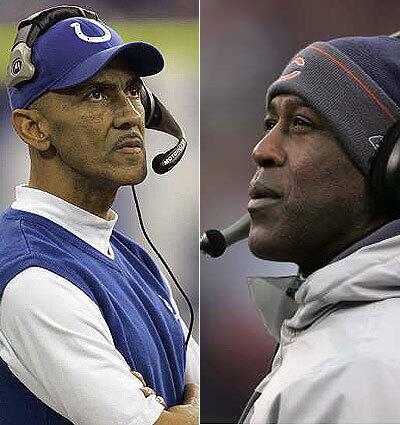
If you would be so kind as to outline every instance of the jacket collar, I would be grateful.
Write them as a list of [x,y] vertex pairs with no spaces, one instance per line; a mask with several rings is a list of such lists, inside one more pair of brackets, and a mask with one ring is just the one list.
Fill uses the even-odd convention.
[[313,273],[304,280],[300,274],[296,276],[272,277],[254,277],[248,278],[250,297],[262,314],[266,328],[273,337],[279,340],[282,323],[287,319],[287,327],[293,330],[300,330],[309,326],[331,308],[341,302],[367,302],[376,301],[396,296],[400,298],[400,220],[395,220],[385,225],[361,240],[355,243],[332,260],[328,265]]
[[348,248],[334,258],[331,263],[338,261],[353,253],[359,249],[366,246],[371,245],[392,237],[400,235],[400,219],[388,223],[378,229],[369,235],[353,244]]
[[249,277],[248,281],[250,296],[251,299],[261,313],[264,324],[267,330],[276,340],[280,340],[280,332],[283,321],[293,315],[297,309],[297,305],[294,299],[289,294],[291,289],[295,291],[301,282],[300,276],[288,276],[286,277]]

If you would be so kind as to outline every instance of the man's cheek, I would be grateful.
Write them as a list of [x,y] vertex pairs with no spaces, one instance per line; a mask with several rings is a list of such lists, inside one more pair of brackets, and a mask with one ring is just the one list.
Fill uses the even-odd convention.
[[94,131],[96,127],[102,126],[102,128],[109,127],[112,121],[112,114],[109,113],[103,110],[99,111],[97,107],[88,110],[77,118],[80,127],[92,128]]

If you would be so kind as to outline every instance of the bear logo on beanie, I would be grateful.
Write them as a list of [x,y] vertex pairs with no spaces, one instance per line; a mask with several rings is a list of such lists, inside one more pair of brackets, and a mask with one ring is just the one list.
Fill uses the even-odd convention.
[[[282,74],[278,79],[278,81],[283,81],[291,79],[296,77],[301,74],[301,71],[299,70],[295,70],[288,73],[284,74]],[[292,61],[289,66],[291,65],[295,65],[303,67],[305,65],[305,61],[303,57],[299,56],[296,56]]]

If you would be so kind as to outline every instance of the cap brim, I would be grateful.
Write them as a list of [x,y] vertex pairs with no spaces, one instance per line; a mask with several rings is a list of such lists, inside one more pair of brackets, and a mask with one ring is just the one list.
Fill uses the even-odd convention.
[[120,55],[126,58],[128,63],[132,68],[136,75],[142,77],[156,74],[162,70],[164,66],[164,59],[158,49],[150,44],[142,42],[132,42],[109,48],[95,54],[91,56],[81,63],[67,72],[62,78],[57,81],[49,88],[50,90],[68,88],[79,84],[91,78],[113,59]]

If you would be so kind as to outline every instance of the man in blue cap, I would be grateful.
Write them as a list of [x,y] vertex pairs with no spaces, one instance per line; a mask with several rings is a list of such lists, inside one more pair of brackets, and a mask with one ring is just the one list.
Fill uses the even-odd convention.
[[300,274],[292,277],[251,279],[250,287],[252,298],[264,316],[266,327],[280,344],[270,372],[258,386],[242,417],[244,423],[396,423],[400,421],[400,408],[397,395],[400,376],[400,318],[400,223],[399,219],[400,177],[400,40],[395,36],[341,38],[309,45],[292,58],[280,77],[269,87],[266,100],[265,135],[254,148],[253,156],[257,169],[250,185],[248,209],[251,217],[249,247],[256,256],[264,259],[293,262],[299,264]]
[[31,166],[28,185],[17,186],[16,200],[0,219],[0,292],[1,296],[0,313],[0,423],[5,424],[83,424],[87,425],[136,424],[198,424],[198,348],[192,339],[185,348],[185,327],[179,316],[167,282],[147,253],[134,242],[113,229],[118,217],[111,207],[119,186],[139,184],[146,177],[146,158],[144,145],[145,113],[140,96],[141,82],[140,77],[157,73],[163,68],[163,58],[155,47],[146,43],[124,43],[115,31],[97,19],[84,15],[58,19],[45,30],[38,24],[39,32],[32,41],[34,29],[20,36],[25,40],[14,47],[22,52],[12,59],[8,69],[7,80],[13,125],[19,136],[29,147]]

